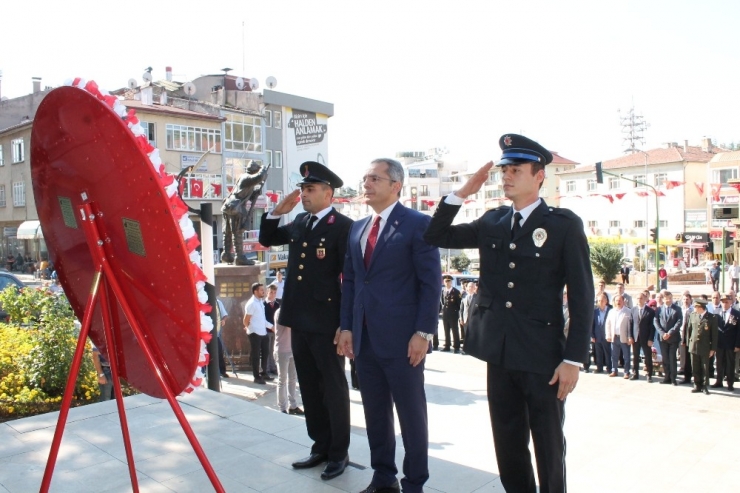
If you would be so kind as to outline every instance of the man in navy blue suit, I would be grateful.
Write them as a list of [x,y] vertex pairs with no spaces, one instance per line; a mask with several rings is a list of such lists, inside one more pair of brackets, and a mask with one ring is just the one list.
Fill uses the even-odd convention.
[[427,410],[424,382],[424,360],[438,325],[441,268],[439,250],[422,239],[431,218],[398,203],[405,173],[400,163],[391,159],[379,159],[372,162],[364,177],[364,196],[374,212],[372,216],[354,223],[350,231],[343,273],[341,319],[338,352],[354,358],[361,391],[374,476],[365,493],[398,492],[400,488],[396,476],[393,404],[398,414],[405,452],[401,485],[406,493],[420,493],[429,476]]

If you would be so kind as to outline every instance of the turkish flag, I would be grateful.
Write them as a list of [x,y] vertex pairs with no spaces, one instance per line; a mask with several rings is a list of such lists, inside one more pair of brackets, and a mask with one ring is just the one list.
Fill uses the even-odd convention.
[[668,189],[669,190],[682,185],[686,182],[674,181],[667,181],[666,184],[666,189]]
[[701,197],[702,196],[704,195],[704,183],[702,182],[694,182],[694,184],[698,191]]
[[649,195],[648,192],[642,191],[636,191],[638,192],[634,192],[640,197],[647,197]]
[[221,195],[221,191],[222,187],[221,184],[213,183],[211,183],[211,187],[212,186],[214,190],[214,194],[216,197],[220,197]]
[[619,193],[615,194],[615,197],[620,200],[627,194],[625,193]]
[[614,203],[614,197],[610,194],[604,194],[602,196],[610,201],[610,203]]
[[190,179],[190,196],[194,197],[203,198],[203,180],[195,179]]
[[714,184],[710,184],[711,188],[712,197],[715,202],[719,202],[720,198],[721,183],[712,183]]

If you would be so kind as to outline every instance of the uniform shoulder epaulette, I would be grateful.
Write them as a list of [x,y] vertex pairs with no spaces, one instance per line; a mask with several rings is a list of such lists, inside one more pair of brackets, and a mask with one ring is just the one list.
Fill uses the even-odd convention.
[[570,219],[574,219],[580,217],[571,210],[566,208],[550,207],[548,207],[550,212],[554,214],[560,215],[566,217]]

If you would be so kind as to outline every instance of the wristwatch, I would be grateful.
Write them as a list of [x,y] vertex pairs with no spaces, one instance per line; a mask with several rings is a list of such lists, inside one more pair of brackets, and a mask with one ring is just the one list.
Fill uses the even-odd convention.
[[434,336],[434,335],[430,333],[426,333],[422,331],[416,331],[415,334],[427,340],[428,341],[432,341]]
[[99,373],[98,376],[100,378],[105,377],[105,374],[103,373]]

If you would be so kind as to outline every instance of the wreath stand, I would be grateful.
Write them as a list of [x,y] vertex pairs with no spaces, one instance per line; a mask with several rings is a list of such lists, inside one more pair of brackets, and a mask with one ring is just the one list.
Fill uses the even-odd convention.
[[201,382],[194,371],[207,360],[202,334],[210,329],[203,327],[204,306],[197,291],[206,279],[192,255],[198,242],[188,218],[189,230],[183,227],[184,204],[167,193],[172,181],[166,174],[157,172],[158,153],[135,133],[138,121],[132,111],[127,114],[116,99],[99,91],[96,85],[75,79],[71,87],[61,87],[50,92],[38,108],[32,133],[32,176],[35,199],[44,234],[64,291],[82,324],[40,490],[48,493],[72,401],[88,335],[109,361],[132,489],[139,492],[133,453],[119,377],[144,393],[167,400],[216,492],[225,491],[175,397],[177,393],[190,390]]

